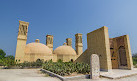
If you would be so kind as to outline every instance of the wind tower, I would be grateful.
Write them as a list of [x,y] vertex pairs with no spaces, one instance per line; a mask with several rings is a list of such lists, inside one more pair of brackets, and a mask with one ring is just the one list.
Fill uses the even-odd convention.
[[83,47],[82,38],[82,34],[81,33],[77,33],[76,35],[75,33],[75,46],[77,55],[80,56],[83,52]]
[[19,29],[17,39],[16,53],[15,56],[15,61],[20,62],[24,62],[24,58],[23,60],[24,55],[24,51],[26,44],[27,39],[28,27],[29,23],[28,22],[20,21],[19,22]]
[[67,45],[72,47],[72,38],[67,38],[66,41]]
[[46,44],[51,50],[53,53],[53,35],[47,35],[46,38]]

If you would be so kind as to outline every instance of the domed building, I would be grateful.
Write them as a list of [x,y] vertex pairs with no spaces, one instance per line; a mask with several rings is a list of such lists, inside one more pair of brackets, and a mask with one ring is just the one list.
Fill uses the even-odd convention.
[[60,46],[55,49],[53,53],[54,54],[58,55],[57,56],[57,60],[61,59],[63,62],[74,61],[75,60],[77,55],[76,52],[72,47],[65,44],[62,46]]
[[25,46],[25,51],[24,49],[25,54],[24,57],[24,61],[27,61],[32,62],[38,60],[36,59],[46,60],[50,60],[51,57],[52,59],[52,51],[49,49],[50,48],[45,45],[41,43],[37,42],[34,43],[30,43]]
[[15,57],[16,61],[21,62],[27,61],[29,62],[33,62],[37,60],[38,59],[40,59],[44,61],[47,61],[52,59],[55,62],[59,60],[60,58],[63,62],[74,61],[75,61],[78,56],[83,53],[82,35],[83,34],[76,34],[76,52],[72,47],[72,40],[71,38],[67,38],[66,41],[66,43],[62,46],[57,47],[54,51],[53,48],[53,35],[47,35],[46,38],[46,45],[41,43],[39,39],[36,39],[35,42],[30,43],[26,45],[27,39],[28,26],[29,24],[28,22],[20,21],[19,22],[19,30],[17,40],[16,54]]

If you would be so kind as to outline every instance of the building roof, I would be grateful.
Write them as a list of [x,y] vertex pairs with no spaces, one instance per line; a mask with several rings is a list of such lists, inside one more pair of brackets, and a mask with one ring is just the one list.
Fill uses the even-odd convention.
[[49,48],[49,47],[41,43],[35,43],[37,42],[33,43],[30,43],[26,45],[25,50],[25,54],[31,54],[29,53],[34,54],[44,54],[49,55],[47,54],[52,54],[52,52]]
[[61,55],[76,55],[76,54],[75,50],[70,46],[65,45],[57,47],[54,51],[54,54]]

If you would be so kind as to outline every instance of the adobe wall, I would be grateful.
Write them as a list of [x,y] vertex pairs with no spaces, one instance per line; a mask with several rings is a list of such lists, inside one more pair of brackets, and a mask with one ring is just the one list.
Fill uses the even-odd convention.
[[[128,35],[124,35],[124,36],[117,37],[112,39],[110,39],[110,48],[113,48],[113,52],[115,53],[113,53],[116,57],[118,62],[118,68],[119,68],[133,69],[133,66],[132,57],[130,45],[129,36]],[[119,51],[120,47],[123,47],[125,50],[125,54],[127,55],[123,56],[125,55],[121,56],[120,56],[119,52],[121,51]],[[123,61],[127,63],[127,67],[126,65],[124,66],[125,67],[121,66],[120,61],[120,59],[124,59],[122,61],[125,59],[126,57],[126,59],[127,60]],[[111,53],[112,54],[112,50]]]
[[112,69],[111,59],[110,52],[110,46],[109,41],[108,28],[104,26],[104,27],[98,29],[94,31],[87,34],[87,46],[88,46],[86,51],[82,53],[84,54],[80,55],[75,62],[85,62],[89,64],[90,62],[90,56],[93,54],[98,54],[98,55],[100,59],[100,66],[101,70],[107,71],[111,71]]

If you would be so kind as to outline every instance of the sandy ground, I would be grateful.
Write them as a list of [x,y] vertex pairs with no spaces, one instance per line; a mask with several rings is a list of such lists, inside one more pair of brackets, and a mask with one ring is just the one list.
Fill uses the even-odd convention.
[[49,77],[45,76],[45,74],[43,74],[37,69],[0,69],[0,81],[61,81],[57,78]]
[[[62,81],[57,78],[48,76],[47,77],[44,73],[43,75],[39,70],[40,69],[0,69],[0,81]],[[133,76],[128,77],[124,78],[118,79],[113,80],[113,79],[102,78],[98,80],[84,79],[70,80],[67,81],[137,81],[137,75],[135,75]]]

